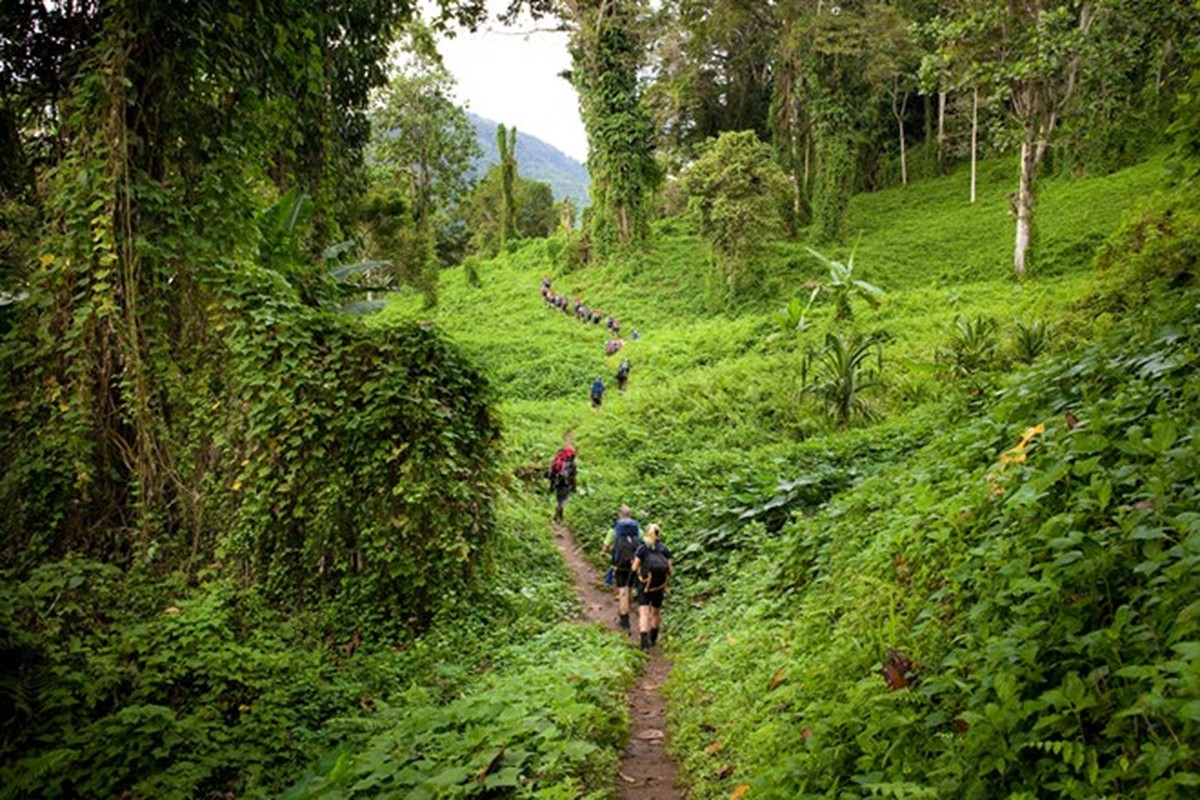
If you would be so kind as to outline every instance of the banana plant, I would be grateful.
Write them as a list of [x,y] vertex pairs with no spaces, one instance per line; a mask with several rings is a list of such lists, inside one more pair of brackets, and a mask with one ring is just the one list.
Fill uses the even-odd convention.
[[[315,305],[332,302],[342,311],[349,313],[362,313],[378,309],[384,304],[371,298],[371,293],[395,291],[395,287],[378,279],[391,262],[371,260],[341,263],[358,245],[349,239],[327,247],[322,254],[323,270],[313,266],[303,250],[302,235],[313,214],[312,198],[293,187],[259,216],[260,244],[260,260],[263,266],[281,273],[298,291],[303,302]],[[348,280],[353,276],[368,276],[368,282]],[[349,300],[364,293],[367,300]],[[331,294],[344,300],[325,300]]]
[[871,284],[853,277],[854,259],[858,246],[856,242],[848,260],[844,263],[830,258],[810,247],[806,247],[807,252],[829,269],[829,282],[819,287],[831,293],[835,307],[834,320],[850,320],[854,314],[851,305],[851,297],[859,297],[873,307],[879,307],[885,295],[882,289]]

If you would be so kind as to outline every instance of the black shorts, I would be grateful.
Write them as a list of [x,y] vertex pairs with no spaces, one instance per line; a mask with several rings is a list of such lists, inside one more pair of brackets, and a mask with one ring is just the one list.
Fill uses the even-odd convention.
[[631,588],[637,583],[636,578],[630,566],[623,567],[614,565],[614,585],[618,588]]
[[639,606],[649,606],[657,609],[661,609],[665,594],[665,585],[648,592],[639,581],[638,600]]

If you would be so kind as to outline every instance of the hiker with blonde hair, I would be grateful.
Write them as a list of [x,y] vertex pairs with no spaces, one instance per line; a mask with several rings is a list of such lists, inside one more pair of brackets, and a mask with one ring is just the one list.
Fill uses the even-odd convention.
[[656,644],[661,626],[661,608],[669,580],[673,572],[672,555],[669,549],[662,543],[660,526],[655,523],[646,528],[643,540],[634,557],[631,570],[637,576],[638,588],[640,648],[646,650]]

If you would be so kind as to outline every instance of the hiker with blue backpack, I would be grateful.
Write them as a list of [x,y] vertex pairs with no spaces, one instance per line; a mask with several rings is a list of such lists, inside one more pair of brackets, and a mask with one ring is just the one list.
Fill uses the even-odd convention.
[[671,552],[661,541],[661,532],[658,524],[652,524],[647,527],[644,540],[637,549],[631,568],[637,580],[638,590],[640,646],[643,652],[656,644],[661,626],[661,608],[673,569]]
[[629,617],[631,602],[631,591],[634,585],[635,575],[633,568],[635,557],[641,544],[640,527],[636,520],[632,519],[632,512],[628,505],[622,505],[619,511],[619,516],[601,552],[611,554],[611,563],[613,568],[614,582],[617,588],[620,627],[624,630],[631,630]]
[[590,395],[591,403],[593,408],[599,408],[602,403],[605,390],[605,386],[603,381],[600,377],[596,377],[590,388]]

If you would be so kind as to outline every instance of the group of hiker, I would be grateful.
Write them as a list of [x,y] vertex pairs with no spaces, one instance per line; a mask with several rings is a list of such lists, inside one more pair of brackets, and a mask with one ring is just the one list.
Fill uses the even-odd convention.
[[[661,626],[661,609],[673,568],[671,552],[662,541],[660,525],[656,524],[647,525],[644,535],[629,506],[622,504],[612,530],[605,539],[601,552],[610,556],[610,565],[605,582],[616,587],[619,627],[632,633],[630,617],[632,603],[635,597],[638,605],[638,629],[641,650],[648,650],[656,644]],[[564,444],[555,455],[548,472],[551,491],[556,495],[555,522],[562,522],[564,506],[576,488],[576,452],[570,432],[564,436]]]
[[[656,644],[661,626],[661,607],[673,569],[671,552],[662,541],[659,524],[649,524],[644,532],[627,505],[622,505],[617,519],[600,552],[610,555],[610,566],[605,582],[616,587],[619,625],[624,630],[632,632],[630,619],[631,607],[635,598],[638,605],[638,630],[641,650],[648,650]],[[577,297],[572,299],[553,292],[550,277],[542,276],[541,293],[546,306],[574,315],[582,322],[599,325],[602,319],[613,336],[605,344],[606,355],[612,356],[626,344],[620,337],[620,322],[611,315],[588,306]],[[562,523],[565,506],[576,488],[576,449],[569,431],[563,436],[564,444],[556,453],[547,472],[550,490],[557,498],[553,520]],[[632,366],[628,358],[622,358],[614,376],[619,390],[625,392]],[[603,379],[598,375],[592,383],[589,394],[593,409],[602,405],[606,389]],[[630,334],[634,341],[640,336],[635,328]]]
[[[606,356],[615,355],[626,343],[619,337],[620,321],[595,308],[590,308],[577,297],[572,300],[565,295],[560,295],[553,292],[551,279],[544,275],[541,280],[541,294],[548,307],[559,309],[569,314],[573,308],[577,318],[586,323],[599,324],[602,318],[606,318],[606,325],[613,335],[605,344]],[[590,401],[593,408],[601,408],[606,390],[602,377],[598,376],[593,381],[589,390]],[[623,358],[618,366],[614,377],[620,392],[625,392],[632,366],[629,358]],[[632,332],[632,338],[637,339],[639,335],[636,329]]]
[[638,522],[632,518],[630,506],[622,505],[619,511],[619,515],[600,552],[611,556],[609,575],[617,590],[618,620],[621,629],[631,632],[630,615],[632,600],[635,593],[638,606],[638,628],[640,649],[647,650],[656,645],[661,627],[661,608],[673,570],[672,553],[661,540],[661,529],[657,523],[648,525],[643,536]]
[[621,322],[611,314],[607,314],[596,308],[590,307],[578,297],[570,299],[565,295],[559,295],[554,293],[551,288],[551,279],[547,276],[543,276],[541,280],[541,291],[545,303],[552,308],[556,308],[568,314],[573,313],[581,322],[599,325],[603,319],[606,327],[614,337],[619,337],[621,326]]
[[[605,342],[605,355],[610,356],[616,354],[625,346],[625,340],[620,336],[621,328],[620,320],[610,313],[606,313],[597,308],[591,307],[578,297],[570,298],[564,294],[557,294],[552,289],[552,280],[544,275],[541,279],[541,294],[547,307],[559,310],[568,315],[573,314],[577,319],[586,324],[600,325],[602,320],[611,335]],[[630,337],[635,340],[640,336],[635,328]]]

